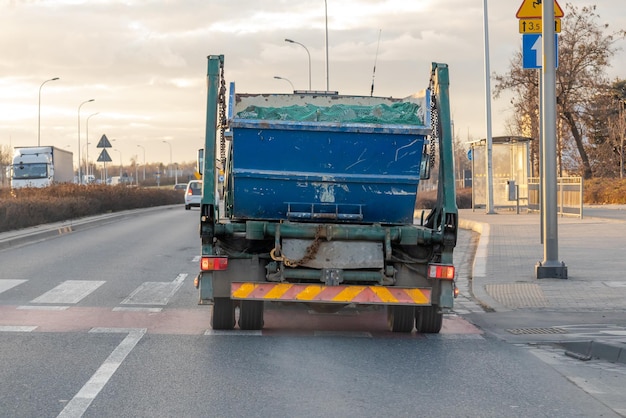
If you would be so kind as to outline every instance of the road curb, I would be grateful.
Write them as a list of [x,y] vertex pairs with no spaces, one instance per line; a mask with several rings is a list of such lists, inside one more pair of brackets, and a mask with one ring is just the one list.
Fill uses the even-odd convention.
[[626,341],[589,340],[585,341],[559,342],[557,345],[565,350],[565,354],[571,357],[584,361],[595,359],[603,360],[614,363],[626,364]]
[[498,302],[488,294],[484,287],[480,282],[487,277],[486,269],[488,256],[488,249],[490,230],[490,224],[478,222],[465,219],[459,219],[458,225],[460,228],[473,231],[479,234],[479,239],[473,261],[471,272],[471,290],[472,294],[479,302],[483,306],[487,309],[498,312],[511,311]]

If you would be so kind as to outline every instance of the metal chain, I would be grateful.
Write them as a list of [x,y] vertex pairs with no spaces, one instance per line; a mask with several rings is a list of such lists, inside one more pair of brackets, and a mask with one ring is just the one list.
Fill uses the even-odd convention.
[[439,141],[439,117],[435,91],[434,84],[431,79],[430,92],[431,90],[431,103],[430,107],[431,113],[431,123],[430,148],[429,152],[430,156],[430,166],[431,170],[434,167],[435,163],[436,145]]
[[321,242],[321,233],[323,229],[323,225],[318,225],[316,229],[315,235],[312,243],[305,249],[305,255],[301,259],[297,260],[291,260],[284,256],[285,255],[276,256],[276,248],[272,249],[270,253],[271,258],[276,261],[282,261],[286,266],[291,267],[296,267],[299,265],[305,264],[310,261],[314,259],[319,249]]
[[218,125],[220,130],[219,134],[220,138],[220,158],[222,165],[222,169],[226,168],[225,167],[226,161],[226,155],[225,148],[226,150],[225,139],[225,130],[227,125],[226,114],[226,92],[224,72],[224,66],[222,61],[220,64],[221,75],[220,73],[220,86],[218,98],[219,115],[218,119]]

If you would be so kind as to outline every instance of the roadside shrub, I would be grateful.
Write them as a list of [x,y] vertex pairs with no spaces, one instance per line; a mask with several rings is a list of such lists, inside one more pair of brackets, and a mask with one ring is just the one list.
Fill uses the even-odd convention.
[[[435,206],[437,199],[437,190],[432,190],[428,191],[422,191],[418,194],[418,198],[416,204],[416,209],[431,209]],[[456,201],[458,209],[466,209],[472,207],[472,188],[464,188],[462,189],[456,189],[456,194],[457,192]]]
[[587,204],[626,204],[626,179],[603,178],[586,180],[584,184],[584,193],[583,201]]
[[42,224],[67,220],[88,216],[125,210],[183,203],[182,192],[178,190],[151,188],[139,188],[122,185],[115,186],[63,184],[45,188],[0,189],[0,232],[24,228]]

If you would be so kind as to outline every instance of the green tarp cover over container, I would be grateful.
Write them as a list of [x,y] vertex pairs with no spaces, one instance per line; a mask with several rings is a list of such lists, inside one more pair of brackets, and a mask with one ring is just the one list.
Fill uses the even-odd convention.
[[339,104],[328,106],[318,106],[310,104],[302,105],[295,105],[284,107],[264,107],[253,105],[248,106],[243,110],[237,113],[236,117],[242,119],[296,121],[354,123],[385,124],[401,124],[422,126],[426,125],[423,116],[423,110],[419,104],[411,102],[398,102],[390,105],[380,104],[371,106]]

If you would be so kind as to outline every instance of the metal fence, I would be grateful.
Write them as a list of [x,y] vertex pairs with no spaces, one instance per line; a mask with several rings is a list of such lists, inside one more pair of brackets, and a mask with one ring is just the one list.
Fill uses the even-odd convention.
[[[562,216],[579,216],[582,220],[583,214],[583,197],[584,183],[582,177],[557,177],[557,213]],[[528,177],[528,211],[540,211],[540,181],[539,177]]]

